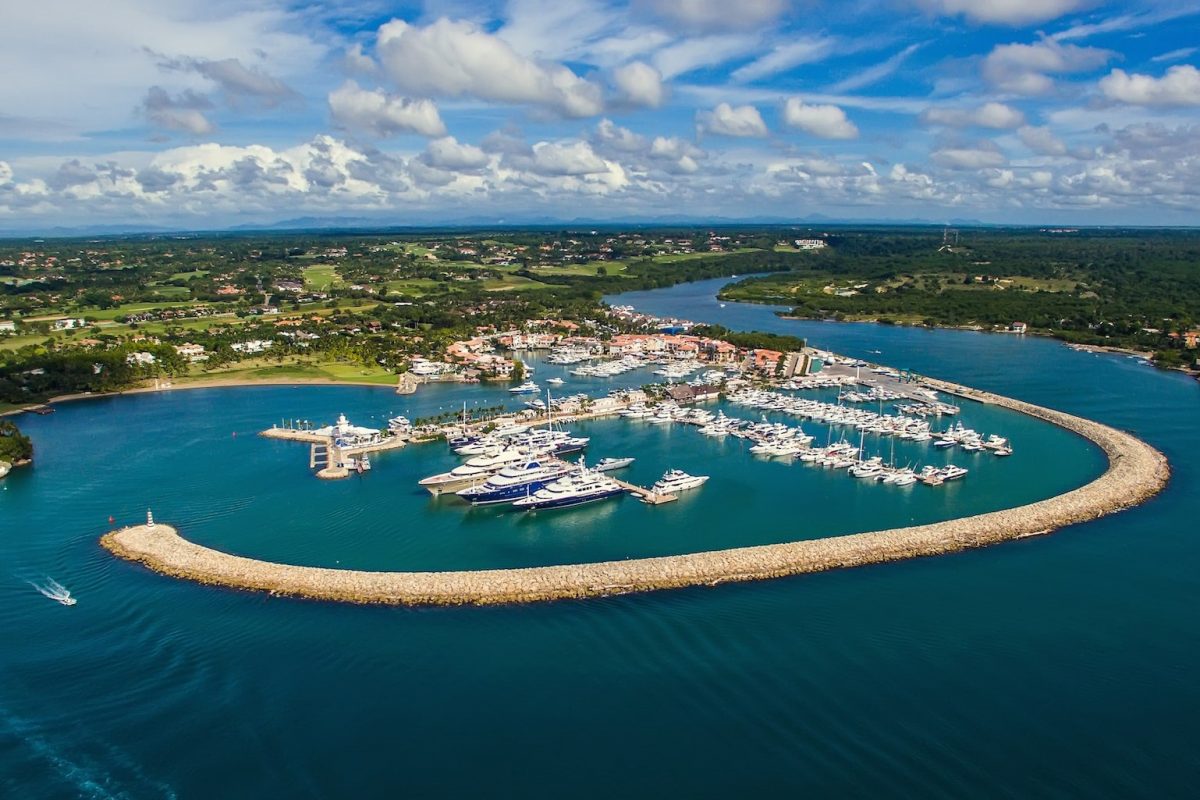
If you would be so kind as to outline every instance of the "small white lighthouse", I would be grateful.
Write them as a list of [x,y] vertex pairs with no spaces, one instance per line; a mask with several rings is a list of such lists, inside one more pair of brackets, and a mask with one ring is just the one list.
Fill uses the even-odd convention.
[[155,527],[155,523],[153,519],[152,513],[150,509],[147,509],[147,519],[146,526],[152,529]]

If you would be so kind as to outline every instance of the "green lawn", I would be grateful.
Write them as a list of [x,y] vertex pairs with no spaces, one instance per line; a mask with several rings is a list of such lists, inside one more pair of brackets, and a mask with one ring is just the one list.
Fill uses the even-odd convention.
[[336,284],[340,284],[341,280],[337,274],[335,265],[323,264],[305,267],[303,271],[303,278],[306,288],[315,291],[327,291]]
[[178,272],[171,275],[169,279],[172,280],[187,280],[199,277],[205,277],[210,274],[211,271],[207,270],[197,270],[190,272]]
[[542,289],[549,288],[548,284],[526,278],[523,276],[511,275],[507,275],[499,279],[491,279],[483,281],[483,286],[486,291],[507,291],[515,289]]
[[232,366],[228,369],[205,371],[198,369],[186,377],[180,378],[177,382],[188,382],[218,379],[223,380],[313,380],[344,381],[376,385],[395,385],[397,376],[379,367],[367,367],[360,365],[329,361],[313,361],[294,357],[281,364],[276,364],[266,359],[252,359]]
[[651,258],[655,263],[666,264],[709,258],[718,258],[733,254],[739,254],[759,252],[758,248],[739,248],[729,251],[716,253],[712,252],[702,252],[658,255]]
[[597,276],[599,268],[604,268],[609,276],[616,275],[625,271],[627,264],[621,261],[612,261],[610,262],[589,262],[585,264],[577,264],[549,267],[539,267],[534,270],[534,274],[551,276],[556,275],[589,276]]
[[39,344],[45,341],[50,336],[41,334],[34,334],[30,335],[8,335],[0,336],[0,350],[14,351],[31,344]]
[[[136,303],[122,304],[118,307],[107,309],[89,309],[70,313],[101,321],[110,321],[122,316],[158,309],[190,307],[198,304],[195,302],[169,301],[162,302]],[[157,287],[161,289],[170,289],[179,287]],[[187,292],[186,288],[179,291]]]
[[386,284],[389,293],[400,293],[408,295],[421,296],[434,289],[441,287],[441,283],[432,279],[424,278],[412,278],[390,281]]

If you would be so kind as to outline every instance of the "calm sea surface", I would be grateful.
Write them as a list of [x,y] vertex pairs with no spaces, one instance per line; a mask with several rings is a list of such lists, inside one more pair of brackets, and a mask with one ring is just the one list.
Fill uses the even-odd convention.
[[[1200,627],[1195,620],[1200,594],[1197,383],[1120,357],[1077,353],[1049,340],[958,332],[779,320],[768,307],[717,303],[718,280],[619,297],[646,312],[806,336],[812,344],[1056,407],[1131,430],[1167,452],[1176,473],[1166,493],[1140,509],[1045,537],[960,555],[770,582],[527,607],[411,610],[338,606],[211,589],[161,577],[111,558],[95,544],[110,517],[134,523],[150,508],[197,541],[229,551],[295,563],[378,569],[457,569],[615,559],[818,537],[953,517],[1037,500],[1085,483],[1104,467],[1095,449],[1071,434],[1003,410],[963,403],[964,424],[1011,437],[1017,453],[1008,460],[899,442],[896,461],[967,465],[968,479],[945,488],[872,486],[818,468],[757,460],[739,440],[713,441],[687,428],[606,419],[574,427],[593,439],[589,457],[637,456],[625,478],[648,485],[670,466],[713,476],[704,489],[660,509],[625,499],[580,509],[529,515],[429,498],[414,482],[458,461],[432,444],[379,455],[371,474],[328,484],[310,476],[305,445],[262,440],[253,433],[282,419],[330,420],[341,411],[361,425],[517,401],[501,388],[434,386],[404,397],[383,388],[325,387],[194,390],[65,404],[53,416],[20,419],[38,447],[38,464],[0,482],[0,797],[74,797],[723,796],[786,791],[818,796],[987,797],[1194,797]],[[535,362],[535,379],[566,377],[565,392],[636,386],[654,379],[646,370],[610,380],[572,378],[564,368]],[[65,608],[34,590],[49,577],[69,587],[80,603]],[[889,457],[891,442],[867,439],[867,450]],[[841,433],[806,422],[819,443]],[[724,406],[726,413],[756,419],[758,411]]]

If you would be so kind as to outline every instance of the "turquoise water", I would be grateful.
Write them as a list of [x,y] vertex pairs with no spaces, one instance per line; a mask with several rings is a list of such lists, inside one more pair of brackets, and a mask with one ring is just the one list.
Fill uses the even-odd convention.
[[[591,508],[532,516],[463,507],[419,493],[414,480],[452,461],[442,449],[415,447],[379,456],[372,474],[334,484],[311,478],[303,445],[261,440],[252,433],[282,417],[423,415],[494,391],[446,385],[401,398],[386,390],[332,387],[201,390],[64,404],[53,417],[21,419],[39,446],[39,465],[4,481],[0,503],[0,795],[19,797],[368,797],[465,795],[704,796],[774,792],[925,797],[1190,797],[1199,762],[1190,736],[1199,710],[1196,545],[1196,383],[1115,357],[1075,353],[1044,339],[777,320],[767,308],[716,304],[716,281],[620,298],[645,310],[806,336],[815,344],[1042,403],[1131,429],[1168,453],[1176,473],[1166,493],[1140,509],[1046,537],[955,556],[754,584],[528,607],[418,610],[344,607],[215,590],[163,578],[106,556],[94,542],[110,516],[134,521],[147,505],[207,545],[300,563],[438,569],[616,558],[825,535],[994,508],[1051,494],[1089,479],[1101,466],[1094,451],[1069,434],[997,409],[964,405],[966,424],[1013,436],[1018,453],[1008,460],[953,453],[973,474],[949,491],[869,486],[810,467],[764,462],[687,429],[659,429],[620,420],[589,423],[593,456],[637,454],[635,480],[648,482],[669,465],[713,475],[709,486],[681,503],[651,509],[629,499]],[[46,575],[65,583],[81,600],[70,609],[51,602],[24,582]]]

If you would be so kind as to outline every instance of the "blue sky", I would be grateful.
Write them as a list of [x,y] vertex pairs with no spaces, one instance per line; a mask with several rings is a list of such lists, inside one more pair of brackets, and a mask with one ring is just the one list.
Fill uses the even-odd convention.
[[667,216],[946,220],[960,218],[1028,224],[1198,224],[1200,214],[1200,1],[994,0],[628,0],[552,0],[292,3],[275,0],[45,0],[6,9],[0,83],[0,230],[84,224],[146,224],[209,227],[310,216],[357,217],[398,224],[474,218],[515,221],[537,217],[635,220]]

